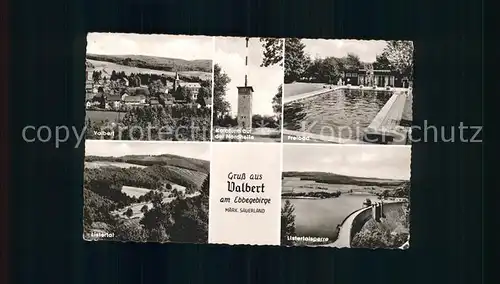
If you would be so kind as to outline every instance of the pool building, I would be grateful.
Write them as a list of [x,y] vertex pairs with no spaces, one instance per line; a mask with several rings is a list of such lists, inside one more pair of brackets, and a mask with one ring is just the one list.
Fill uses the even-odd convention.
[[341,76],[342,80],[345,84],[349,84],[355,86],[369,86],[386,87],[388,86],[393,87],[397,87],[406,88],[411,86],[411,82],[409,78],[400,74],[400,73],[394,70],[384,69],[377,69],[364,68],[360,69],[346,69],[341,71]]

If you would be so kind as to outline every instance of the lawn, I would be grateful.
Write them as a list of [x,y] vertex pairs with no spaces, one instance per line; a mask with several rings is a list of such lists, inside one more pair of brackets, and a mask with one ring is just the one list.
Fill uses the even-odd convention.
[[[127,75],[133,73],[137,74],[138,73],[151,74],[164,75],[174,77],[176,73],[167,71],[157,70],[144,68],[129,66],[122,65],[110,62],[87,59],[94,67],[94,70],[103,72],[105,76],[110,76],[113,70],[117,72],[123,72]],[[207,72],[197,71],[180,71],[179,74],[180,75],[188,77],[197,77],[203,80],[211,80],[212,74]]]
[[118,121],[124,117],[126,113],[125,112],[109,111],[108,111],[87,110],[86,113],[86,120],[90,119],[93,122],[100,122],[106,120],[106,119],[110,121],[110,122],[114,122]]
[[322,89],[325,84],[317,83],[302,83],[298,82],[300,83],[296,83],[286,84],[284,86],[284,95],[282,95],[286,98],[291,97],[302,94],[312,92],[317,90]]

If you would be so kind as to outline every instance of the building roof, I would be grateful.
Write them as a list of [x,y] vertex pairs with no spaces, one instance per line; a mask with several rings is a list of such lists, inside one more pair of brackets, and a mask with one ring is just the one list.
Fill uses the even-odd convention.
[[149,88],[139,87],[131,87],[133,88],[128,88],[127,92],[131,94],[138,95],[143,95],[148,96],[150,93],[148,89]]
[[179,82],[179,84],[181,87],[196,88],[201,88],[201,87],[200,83],[192,82]]
[[121,96],[117,95],[108,95],[107,98],[108,101],[121,101]]
[[126,96],[124,99],[125,102],[141,102],[139,101],[146,99],[142,96]]
[[91,100],[94,96],[94,94],[92,93],[86,93],[86,98],[85,96],[86,100]]
[[89,70],[93,70],[94,68],[93,64],[86,60],[85,63],[86,69]]

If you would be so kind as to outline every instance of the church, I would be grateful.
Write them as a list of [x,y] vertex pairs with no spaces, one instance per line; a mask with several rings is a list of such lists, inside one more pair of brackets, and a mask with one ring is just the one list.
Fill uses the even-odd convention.
[[198,96],[199,91],[201,87],[200,83],[194,82],[196,83],[190,82],[182,82],[179,77],[178,72],[176,72],[175,77],[172,88],[172,93],[176,91],[180,87],[187,89],[191,92],[192,96],[192,101],[196,101]]

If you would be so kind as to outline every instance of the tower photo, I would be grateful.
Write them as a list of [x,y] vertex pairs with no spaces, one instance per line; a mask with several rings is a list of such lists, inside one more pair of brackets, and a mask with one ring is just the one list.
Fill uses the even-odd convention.
[[283,39],[228,37],[216,37],[215,41],[214,74],[213,137],[213,141],[228,142],[281,142],[282,114],[282,90],[284,74],[283,60],[284,48]]

